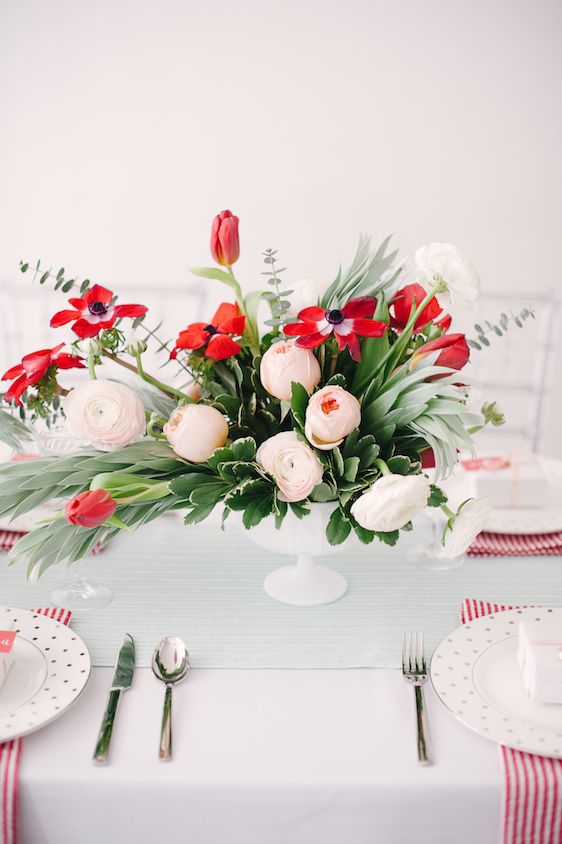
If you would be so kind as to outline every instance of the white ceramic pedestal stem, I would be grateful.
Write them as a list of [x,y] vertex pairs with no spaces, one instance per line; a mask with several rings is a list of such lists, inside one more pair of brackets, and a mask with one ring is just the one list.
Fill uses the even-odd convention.
[[345,578],[333,569],[315,564],[313,556],[299,555],[296,565],[285,566],[275,570],[266,577],[264,583],[265,592],[278,601],[298,606],[314,606],[330,603],[337,600],[344,595],[347,590],[347,582]]

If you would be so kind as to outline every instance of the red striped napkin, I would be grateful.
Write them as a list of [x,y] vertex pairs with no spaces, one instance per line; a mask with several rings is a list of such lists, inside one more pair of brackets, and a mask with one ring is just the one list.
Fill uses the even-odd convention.
[[[519,751],[502,745],[500,749],[505,787],[503,822],[503,844],[560,844],[562,840],[562,760],[539,756]],[[509,605],[503,605],[471,599],[464,599],[461,610],[461,623],[465,623],[481,616],[516,608]]]
[[503,534],[488,532],[482,532],[476,539],[467,552],[468,556],[482,556],[486,557],[505,556],[527,556],[562,555],[562,532],[529,535],[515,534]]
[[[22,748],[22,738],[16,738],[0,745],[0,844],[17,844],[17,807],[19,766]],[[55,608],[40,608],[33,611],[67,625],[71,617],[71,612],[63,609]]]

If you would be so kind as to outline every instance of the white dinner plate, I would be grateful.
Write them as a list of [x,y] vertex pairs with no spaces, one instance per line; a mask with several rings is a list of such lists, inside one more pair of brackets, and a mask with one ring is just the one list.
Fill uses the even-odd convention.
[[516,656],[518,641],[518,623],[525,616],[541,619],[556,617],[562,630],[562,608],[546,608],[542,607],[506,611],[484,616],[463,625],[448,636],[437,648],[431,660],[430,675],[437,696],[455,717],[468,727],[488,739],[525,752],[562,759],[562,705],[537,703],[530,700],[525,690]]
[[37,730],[62,715],[76,700],[86,685],[91,669],[90,657],[86,645],[74,631],[62,623],[28,610],[0,606],[0,630],[12,626],[17,633],[14,643],[14,661],[4,683],[0,688],[0,743]]

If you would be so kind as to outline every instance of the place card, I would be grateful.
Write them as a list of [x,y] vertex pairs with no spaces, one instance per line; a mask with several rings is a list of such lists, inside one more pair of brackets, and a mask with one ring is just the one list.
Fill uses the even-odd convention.
[[12,629],[7,629],[3,630],[0,630],[0,689],[5,680],[12,664],[13,660],[13,647],[16,635],[15,631]]
[[533,701],[552,704],[557,703],[562,705],[562,630],[554,618],[551,620],[543,618],[527,618],[519,622],[519,629],[518,660],[526,690],[529,696]]

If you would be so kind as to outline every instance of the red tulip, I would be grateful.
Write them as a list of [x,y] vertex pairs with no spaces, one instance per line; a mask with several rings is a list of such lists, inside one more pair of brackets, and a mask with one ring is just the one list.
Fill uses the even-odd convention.
[[106,490],[97,489],[99,490],[91,490],[80,493],[67,503],[64,511],[66,519],[72,524],[81,526],[87,528],[91,528],[99,526],[112,516],[116,509],[117,503]]
[[240,247],[238,230],[239,218],[232,214],[228,209],[219,213],[213,220],[212,226],[210,246],[213,259],[218,263],[224,266],[230,266],[238,260],[240,252]]
[[465,366],[469,359],[470,351],[464,335],[460,334],[445,334],[437,338],[426,343],[416,350],[412,356],[412,365],[415,365],[425,358],[429,354],[435,351],[441,350],[436,359],[434,365],[448,367],[452,369],[459,370]]
[[[427,296],[426,292],[422,286],[414,283],[406,286],[398,291],[393,298],[392,306],[393,312],[390,317],[391,326],[400,329],[404,329],[409,319],[413,309],[417,308]],[[442,309],[436,298],[433,298],[424,308],[416,320],[414,326],[414,333],[418,333],[430,322],[434,321],[437,316],[441,313]]]

